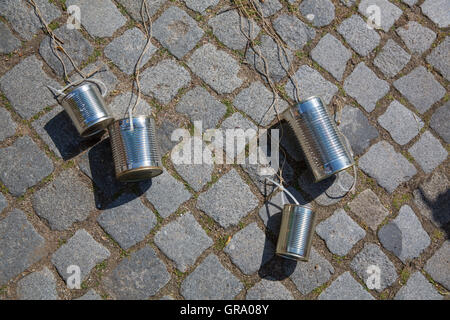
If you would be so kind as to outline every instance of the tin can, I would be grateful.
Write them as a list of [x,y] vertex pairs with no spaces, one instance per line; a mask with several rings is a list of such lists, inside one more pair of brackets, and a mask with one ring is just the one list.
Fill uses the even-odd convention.
[[333,175],[354,165],[354,162],[346,144],[343,141],[343,137],[331,117],[322,101],[319,97],[311,97],[298,103],[296,107],[290,108],[283,113],[283,117],[292,129],[302,149],[308,164],[312,171],[316,182],[323,180]]
[[287,259],[303,261],[308,261],[311,249],[311,245],[314,232],[316,216],[312,209],[306,206],[291,204],[286,204],[283,209],[281,224],[276,250],[276,254]]
[[108,125],[114,121],[114,118],[111,112],[105,103],[104,98],[96,84],[85,82],[77,86],[69,93],[61,98],[61,104],[68,114],[77,130],[82,137],[87,137],[92,136],[106,129]]
[[156,138],[156,126],[153,118],[149,116],[136,116],[131,118],[126,118],[114,121],[108,128],[115,166],[116,176],[118,180],[125,182],[136,182],[152,178],[160,175],[163,171],[159,149]]

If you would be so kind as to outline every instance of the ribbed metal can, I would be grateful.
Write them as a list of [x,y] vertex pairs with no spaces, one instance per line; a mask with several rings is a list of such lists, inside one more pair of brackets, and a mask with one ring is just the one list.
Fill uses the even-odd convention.
[[136,116],[132,118],[132,126],[130,118],[126,118],[114,121],[108,128],[115,166],[116,176],[118,180],[125,182],[136,182],[152,178],[161,174],[163,171],[159,149],[156,137],[156,126],[153,118],[149,116]]
[[96,134],[106,129],[109,124],[115,120],[111,112],[107,106],[100,91],[96,85],[89,82],[85,82],[75,88],[69,93],[62,98],[60,103],[68,114],[77,130],[82,137],[88,137]]
[[306,206],[291,204],[286,204],[283,209],[281,225],[276,248],[276,254],[285,258],[293,260],[308,261],[311,249],[311,245],[314,232],[316,216],[312,209]]
[[342,136],[322,101],[319,97],[311,97],[298,103],[296,107],[290,108],[283,113],[283,117],[287,122],[294,132],[306,158],[307,162],[313,173],[316,183],[354,165],[354,161]]

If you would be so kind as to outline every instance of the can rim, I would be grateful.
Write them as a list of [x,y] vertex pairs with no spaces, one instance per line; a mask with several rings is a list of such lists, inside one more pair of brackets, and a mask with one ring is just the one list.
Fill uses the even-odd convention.
[[[156,177],[163,173],[163,168],[158,166],[144,166],[146,167],[141,167],[120,172],[116,176],[119,181],[126,182],[136,182],[145,180]],[[151,174],[147,177],[145,177],[137,179],[132,179],[130,180],[126,178],[128,176],[132,174],[138,173],[140,172],[148,172]]]
[[[133,115],[132,118],[135,119],[135,118],[138,119],[148,118],[153,119],[153,116],[149,115]],[[124,118],[119,118],[114,121],[114,123],[121,121],[130,119],[130,117],[122,117]]]
[[308,261],[309,259],[308,257],[292,253],[288,252],[276,252],[277,255],[284,258],[291,260],[298,261]]
[[316,95],[312,95],[314,96],[311,96],[298,102],[298,104],[301,104],[309,101],[315,99],[319,99],[323,105],[323,101],[321,97]]

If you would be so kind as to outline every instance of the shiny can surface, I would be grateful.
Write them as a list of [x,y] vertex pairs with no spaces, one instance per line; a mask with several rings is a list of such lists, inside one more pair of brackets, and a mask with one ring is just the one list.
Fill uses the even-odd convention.
[[131,127],[130,117],[114,121],[108,128],[115,166],[116,176],[118,180],[125,182],[136,182],[152,178],[161,174],[163,171],[159,149],[156,138],[156,126],[153,118],[149,116],[136,116],[132,118],[133,124]]
[[285,258],[293,260],[308,261],[311,249],[311,245],[314,232],[316,216],[312,209],[306,206],[287,204],[283,207],[282,218],[276,249],[276,254]]
[[297,104],[296,107],[290,108],[283,113],[283,117],[288,123],[293,130],[305,155],[307,162],[313,173],[316,183],[354,165],[354,162],[348,149],[347,145],[343,142],[343,138],[336,125],[319,97],[311,97]]
[[114,119],[111,112],[107,106],[98,88],[94,83],[86,82],[76,87],[69,93],[62,98],[61,103],[65,110],[68,114],[77,130],[82,137],[88,137],[96,134],[104,130]]

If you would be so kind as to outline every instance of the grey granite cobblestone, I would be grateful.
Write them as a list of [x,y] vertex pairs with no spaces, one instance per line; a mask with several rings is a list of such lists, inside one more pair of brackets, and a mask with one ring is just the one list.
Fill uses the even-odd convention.
[[425,173],[431,173],[433,170],[447,159],[448,153],[446,149],[442,146],[438,139],[433,136],[429,131],[425,131],[420,138],[408,151],[419,164]]
[[84,229],[79,229],[75,234],[52,255],[51,260],[54,265],[63,279],[67,280],[69,276],[74,272],[68,268],[73,265],[80,267],[80,275],[82,282],[88,278],[89,274],[94,267],[108,258],[110,254],[109,250],[99,243]]
[[380,11],[380,27],[387,33],[390,29],[403,13],[401,9],[387,0],[362,0],[359,5],[358,11],[367,18],[371,17],[374,11],[370,10],[370,6],[377,6]]
[[393,40],[389,39],[381,51],[374,60],[374,64],[382,71],[385,76],[391,78],[398,74],[408,63],[410,61],[411,55],[404,50]]
[[229,271],[222,265],[216,255],[210,253],[203,261],[183,282],[181,285],[181,293],[184,298],[190,300],[231,300],[244,288],[242,283]]
[[[141,14],[141,3],[137,1],[133,0],[117,0],[119,4],[123,6],[128,14],[130,14],[133,19],[137,21],[142,22],[143,20]],[[147,2],[148,6],[147,6],[150,17],[153,17],[157,12],[167,1],[168,0],[147,0]],[[148,19],[146,15],[144,13],[144,20],[147,21]]]
[[0,107],[0,141],[2,141],[8,138],[13,136],[15,133],[17,128],[17,124],[13,120],[9,111],[2,107]]
[[393,253],[401,260],[405,263],[409,260],[419,257],[422,252],[431,244],[430,238],[422,226],[419,220],[409,205],[403,205],[400,209],[398,216],[389,223],[383,226],[378,232],[378,237],[385,248]]
[[175,262],[176,266],[181,272],[185,272],[194,264],[197,259],[203,252],[205,250],[213,244],[212,240],[206,233],[190,212],[188,212],[162,228],[155,236],[155,243],[165,255]]
[[400,37],[403,41],[411,53],[419,55],[423,54],[427,50],[428,50],[436,38],[436,33],[430,29],[427,28],[415,21],[410,21],[405,25],[397,29],[396,32]]
[[376,31],[368,28],[366,23],[359,15],[354,15],[349,18],[343,21],[339,26],[337,30],[344,38],[347,42],[356,52],[362,56],[366,56],[375,49],[378,45],[380,41],[380,37]]
[[425,0],[421,6],[422,12],[427,16],[440,28],[447,28],[450,24],[450,5],[449,1],[445,0]]
[[0,220],[0,257],[3,257],[0,260],[0,285],[4,285],[10,280],[29,268],[43,257],[47,255],[47,245],[46,241],[35,229],[27,219],[26,215],[21,210],[15,209],[7,215],[4,219]]
[[426,278],[418,271],[411,275],[407,282],[397,293],[394,300],[442,300],[443,298]]
[[328,25],[334,20],[335,16],[335,7],[333,3],[329,0],[306,0],[301,2],[299,9],[302,15],[307,19],[316,27],[323,27]]
[[218,222],[222,227],[226,228],[232,225],[236,225],[240,220],[252,210],[256,208],[258,201],[256,197],[251,191],[248,185],[244,182],[235,169],[232,169],[223,176],[209,189],[198,197],[196,207],[201,210]]
[[50,184],[37,192],[33,196],[33,208],[39,216],[47,221],[53,230],[66,230],[71,227],[74,223],[86,220],[91,212],[95,209],[94,197],[91,191],[80,179],[74,170],[70,169],[63,172]]
[[13,108],[22,118],[28,119],[45,108],[57,104],[52,93],[46,86],[49,85],[55,88],[60,88],[59,84],[48,76],[42,69],[43,63],[33,55],[26,58],[12,68],[0,78],[0,89],[3,92]]
[[426,61],[429,63],[443,75],[443,77],[450,81],[450,36],[448,36],[426,57]]
[[378,227],[384,220],[389,214],[389,212],[383,205],[375,193],[371,189],[367,189],[357,195],[355,199],[348,203],[350,210],[363,220],[364,223],[374,231],[376,231]]
[[200,29],[194,19],[193,19],[184,11],[176,7],[169,7],[153,24],[153,34],[156,39],[175,56],[180,59],[184,57],[188,52],[194,48],[197,43],[202,37],[204,33],[202,29]]
[[56,290],[56,280],[54,276],[48,268],[44,267],[41,271],[37,271],[30,274],[23,278],[18,282],[17,289],[17,294],[20,300],[58,300],[58,294]]
[[0,54],[8,54],[15,51],[16,50],[21,47],[21,43],[19,39],[17,39],[9,29],[7,25],[6,25],[2,22],[0,22]]
[[275,19],[273,23],[274,30],[280,35],[281,38],[288,46],[294,50],[301,50],[310,40],[314,39],[316,35],[316,31],[296,17],[292,15],[288,15],[284,14]]
[[80,7],[80,13],[82,17],[81,22],[82,25],[92,37],[112,37],[115,32],[124,25],[127,21],[126,17],[123,16],[115,5],[111,0],[99,0],[95,1],[85,0],[69,0],[65,3],[67,7],[74,5]]
[[339,209],[334,212],[332,216],[318,224],[316,228],[317,234],[323,239],[324,239],[328,248],[331,252],[340,256],[345,256],[357,242],[365,237],[366,233],[354,220],[350,218],[344,209]]
[[213,8],[215,6],[219,3],[219,0],[204,0],[200,1],[194,0],[184,0],[184,3],[185,1],[187,7],[202,14],[206,14],[206,10],[209,8]]
[[424,267],[424,270],[436,281],[441,284],[450,291],[450,241],[448,240],[443,243],[440,249],[437,250],[434,254],[427,262]]
[[319,295],[318,299],[321,300],[374,300],[375,298],[364,289],[362,285],[355,280],[348,271],[341,275],[327,288]]
[[263,279],[247,291],[246,299],[249,300],[292,300],[294,299],[292,295],[286,287],[282,284],[274,279]]
[[0,180],[8,189],[11,194],[16,197],[21,196],[27,191],[27,189],[34,186],[53,172],[54,166],[52,162],[30,137],[24,136],[16,140],[13,145],[0,149]]

